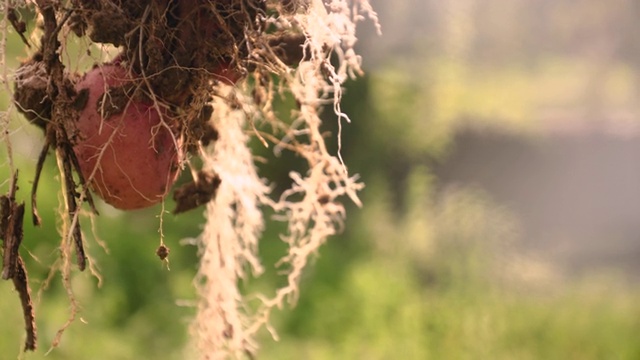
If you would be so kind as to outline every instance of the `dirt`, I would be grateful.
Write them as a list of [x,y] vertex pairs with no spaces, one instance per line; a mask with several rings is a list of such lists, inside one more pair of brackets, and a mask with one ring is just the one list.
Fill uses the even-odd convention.
[[14,93],[14,100],[17,105],[17,108],[30,122],[44,130],[48,121],[51,117],[51,109],[52,103],[47,94],[47,79],[44,66],[42,66],[42,57],[38,55],[33,58],[22,65],[16,75]]
[[[223,73],[229,83],[234,83],[245,74],[248,52],[245,43],[245,31],[256,27],[256,15],[266,12],[264,2],[255,0],[247,1],[220,1],[212,2],[191,0],[175,1],[164,0],[150,1],[97,1],[79,0],[73,23],[79,34],[87,34],[93,42],[123,46],[123,51],[115,61],[129,67],[132,72],[144,80],[138,85],[150,100],[163,102],[173,109],[179,109],[178,130],[192,137],[200,131],[185,131],[193,126],[197,126],[203,106],[209,97],[211,86],[221,79]],[[197,139],[185,139],[190,143]]]
[[197,177],[197,181],[187,183],[175,190],[173,198],[176,202],[176,207],[173,211],[174,214],[178,214],[198,207],[203,204],[207,203],[214,198],[221,181],[218,175],[210,172],[200,171]]
[[[209,101],[213,86],[219,82],[234,84],[251,72],[264,71],[255,65],[269,61],[258,57],[268,51],[254,51],[250,54],[249,49],[271,48],[280,61],[293,66],[302,59],[304,36],[293,32],[267,31],[263,20],[269,11],[264,1],[256,0],[153,0],[126,1],[122,0],[77,0],[71,12],[64,17],[65,9],[55,9],[66,22],[58,25],[68,26],[76,35],[89,37],[90,41],[122,47],[122,52],[112,61],[127,67],[139,81],[135,86],[135,95],[149,101],[158,102],[168,109],[176,133],[182,136],[187,149],[193,151],[200,140],[206,146],[214,137],[215,130],[203,129],[202,118],[211,112],[203,107]],[[46,54],[40,51],[20,67],[15,94],[15,100],[21,112],[33,123],[43,128],[52,116],[52,94],[47,93],[48,79],[55,78],[54,74],[42,74],[48,68]],[[66,107],[64,117],[70,119],[77,118],[78,106],[82,104],[82,94],[74,94],[72,74],[68,79],[71,106]],[[280,8],[296,11],[284,1]],[[73,134],[73,126],[66,126],[68,133]],[[49,3],[41,0],[38,4]],[[122,93],[132,93],[128,89]]]

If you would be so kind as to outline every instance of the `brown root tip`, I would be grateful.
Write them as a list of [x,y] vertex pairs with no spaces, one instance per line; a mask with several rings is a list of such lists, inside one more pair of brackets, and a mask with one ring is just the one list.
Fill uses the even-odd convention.
[[163,244],[161,245],[160,245],[156,251],[156,255],[163,261],[169,256],[170,250],[170,249]]

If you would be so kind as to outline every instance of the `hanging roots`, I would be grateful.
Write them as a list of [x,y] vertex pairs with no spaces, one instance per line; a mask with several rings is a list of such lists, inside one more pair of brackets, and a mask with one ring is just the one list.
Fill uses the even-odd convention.
[[[362,73],[360,57],[354,52],[356,23],[368,17],[377,25],[377,19],[367,0],[56,0],[35,0],[31,2],[7,1],[2,5],[7,23],[29,48],[30,55],[13,74],[15,108],[45,133],[45,142],[37,162],[31,197],[31,217],[36,226],[41,222],[37,209],[37,186],[47,154],[54,152],[62,177],[64,203],[62,276],[73,304],[71,322],[77,312],[69,280],[71,248],[75,249],[77,266],[82,271],[87,265],[79,216],[84,202],[97,215],[94,195],[120,210],[136,209],[162,202],[182,169],[189,169],[194,180],[174,190],[175,214],[206,206],[206,225],[198,243],[201,260],[195,284],[201,299],[192,328],[197,347],[204,359],[250,356],[256,352],[255,333],[264,326],[276,336],[269,324],[271,309],[296,302],[302,271],[326,239],[342,230],[345,213],[341,200],[346,197],[360,206],[357,194],[363,185],[349,174],[338,149],[327,149],[321,129],[321,109],[331,108],[340,127],[349,119],[340,108],[343,82]],[[258,244],[264,225],[263,212],[271,208],[277,219],[288,224],[281,238],[289,248],[276,266],[286,272],[287,283],[272,294],[261,294],[249,300],[241,295],[236,284],[243,278],[260,275],[264,268],[258,257]],[[290,173],[292,186],[281,194],[272,194],[270,184],[258,174],[248,142],[254,137],[277,154],[289,150],[306,160],[307,170]],[[75,39],[117,52],[81,74],[74,73],[63,55],[66,44]],[[20,278],[22,262],[17,251],[20,241],[4,250],[6,265]],[[15,9],[29,6],[38,14],[38,27],[31,35]],[[274,111],[273,101],[292,96],[297,105],[290,118]],[[11,188],[3,214],[25,208],[15,204],[15,187]],[[156,255],[165,260],[170,250],[161,242]],[[10,133],[3,132],[12,168]],[[15,237],[3,223],[3,239]],[[25,320],[33,325],[33,313],[25,308]],[[202,165],[195,169],[191,158],[200,156]],[[2,116],[2,129],[9,128],[7,116]],[[35,348],[35,327],[31,341]]]

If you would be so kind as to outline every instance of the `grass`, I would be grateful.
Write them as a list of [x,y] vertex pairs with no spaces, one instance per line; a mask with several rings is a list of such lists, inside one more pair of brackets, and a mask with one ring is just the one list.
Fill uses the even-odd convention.
[[[263,358],[348,359],[636,359],[640,354],[640,344],[636,339],[640,326],[640,288],[616,275],[595,274],[581,279],[562,277],[541,263],[535,265],[548,271],[545,277],[531,277],[530,270],[515,272],[510,264],[518,260],[506,244],[516,233],[508,224],[510,217],[478,192],[461,190],[425,204],[415,197],[420,194],[422,200],[431,198],[428,177],[419,171],[411,176],[408,194],[414,199],[401,214],[387,206],[384,186],[371,184],[365,200],[368,205],[351,226],[351,237],[331,240],[314,266],[315,270],[302,287],[300,303],[292,312],[283,312],[282,340],[278,343],[263,342]],[[340,257],[348,248],[357,248],[359,244],[376,244],[368,251],[350,260]],[[412,235],[409,230],[417,228],[432,230]]]
[[589,280],[585,284],[571,285],[545,293],[520,292],[487,284],[456,282],[455,286],[446,288],[432,288],[421,286],[416,277],[400,262],[389,264],[380,258],[372,257],[354,266],[345,274],[339,289],[329,289],[327,284],[314,283],[304,291],[301,305],[290,316],[296,324],[279,344],[266,345],[265,358],[348,359],[632,359],[640,357],[640,347],[635,336],[640,329],[640,293],[621,285],[609,286],[597,280]]

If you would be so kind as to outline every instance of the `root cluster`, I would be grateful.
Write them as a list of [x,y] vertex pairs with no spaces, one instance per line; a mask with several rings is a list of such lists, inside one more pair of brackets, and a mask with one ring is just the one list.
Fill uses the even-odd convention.
[[[91,192],[105,198],[94,181],[96,172],[81,171],[85,161],[76,150],[87,138],[79,124],[87,109],[97,108],[105,123],[139,104],[144,104],[162,118],[152,132],[168,131],[179,155],[178,168],[190,168],[193,180],[175,189],[176,214],[206,205],[207,222],[198,243],[201,261],[195,285],[201,298],[193,327],[199,349],[206,358],[251,355],[257,350],[253,340],[259,328],[269,327],[270,310],[295,302],[303,269],[327,238],[342,230],[345,211],[338,198],[347,197],[359,205],[357,193],[363,185],[349,173],[339,153],[327,148],[321,118],[322,107],[332,107],[339,123],[349,118],[339,109],[343,82],[361,73],[359,56],[354,52],[356,22],[367,16],[376,22],[377,18],[366,0],[33,0],[41,37],[27,37],[24,24],[14,12],[7,19],[25,43],[34,52],[15,72],[14,104],[27,120],[44,131],[45,142],[37,162],[31,197],[32,218],[35,226],[41,223],[37,208],[38,181],[48,154],[54,152],[62,177],[65,208],[62,244],[74,249],[79,270],[91,265],[84,252],[79,213],[84,203],[97,215]],[[238,290],[238,281],[250,274],[257,276],[264,270],[258,258],[258,240],[264,228],[263,208],[270,208],[289,226],[281,238],[289,248],[279,263],[286,274],[286,284],[271,296],[258,296],[259,305],[250,307]],[[95,67],[115,66],[126,70],[126,80],[104,88],[96,104],[90,88],[81,87],[83,76],[69,71],[61,57],[63,43],[69,39],[62,35],[71,33],[87,42],[117,47],[120,54]],[[4,241],[4,269],[16,285],[23,304],[27,333],[26,349],[35,349],[35,326],[26,275],[19,253],[24,205],[15,203],[16,186],[2,198],[0,235]],[[290,172],[292,186],[274,200],[267,182],[258,175],[248,140],[256,136],[265,146],[273,146],[274,152],[293,151],[308,163],[306,172]],[[292,98],[296,105],[290,119],[281,120],[272,103],[277,97]],[[68,249],[63,252],[63,277],[73,308],[67,326],[75,317],[75,302],[70,291]],[[170,253],[162,241],[156,255],[164,261]],[[199,156],[202,164],[195,168],[189,157]],[[232,87],[244,79],[242,92]],[[258,308],[253,314],[246,313],[249,308]],[[173,167],[168,176],[175,180]]]

